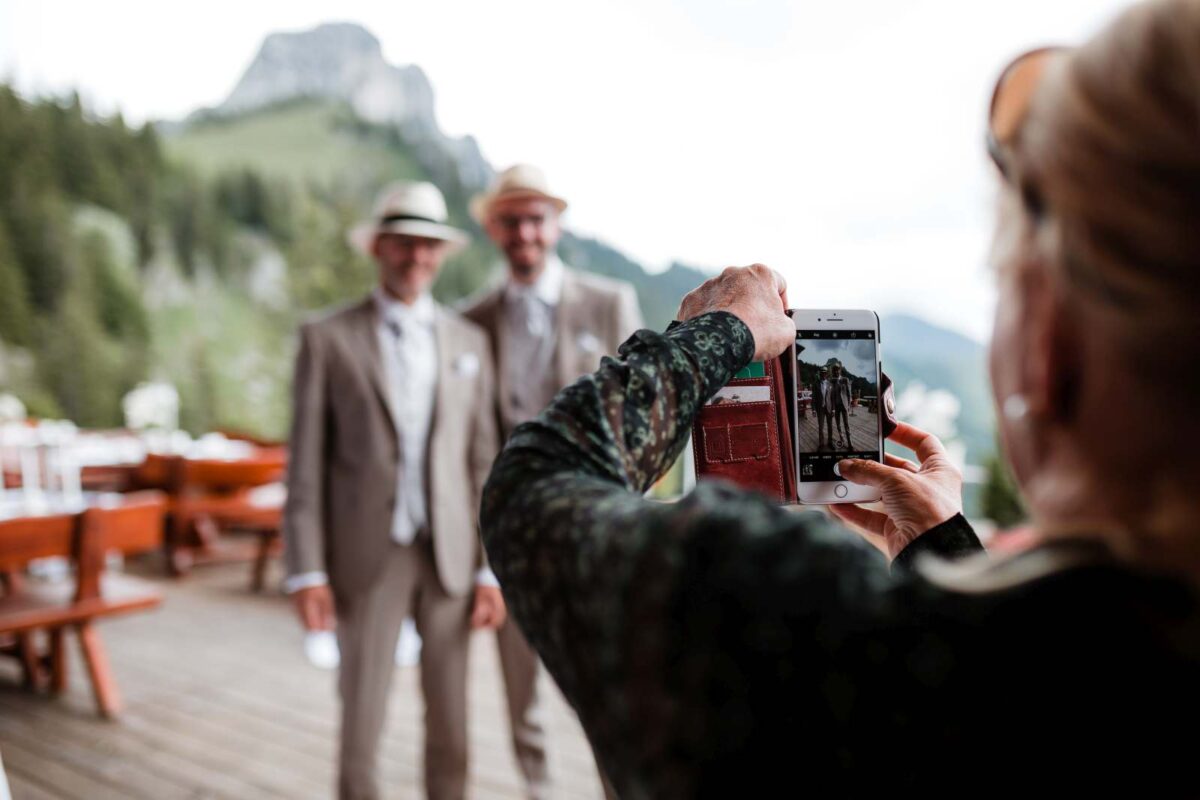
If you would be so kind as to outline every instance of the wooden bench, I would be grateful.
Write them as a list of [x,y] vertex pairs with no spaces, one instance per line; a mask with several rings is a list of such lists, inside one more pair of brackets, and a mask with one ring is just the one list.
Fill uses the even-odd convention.
[[[166,503],[160,492],[128,494],[120,504],[112,507],[91,507],[78,514],[63,514],[0,520],[0,571],[8,576],[5,594],[0,597],[0,634],[15,635],[29,680],[36,688],[42,682],[41,671],[48,666],[50,690],[60,693],[66,686],[65,633],[69,627],[77,632],[100,715],[112,718],[119,712],[122,703],[95,622],[100,618],[154,608],[162,602],[161,593],[148,582],[105,572],[106,555],[112,551],[128,554],[159,550]],[[43,584],[23,579],[22,572],[31,560],[56,556],[70,557],[75,580]],[[32,653],[32,633],[41,629],[48,633],[49,653],[43,656]]]

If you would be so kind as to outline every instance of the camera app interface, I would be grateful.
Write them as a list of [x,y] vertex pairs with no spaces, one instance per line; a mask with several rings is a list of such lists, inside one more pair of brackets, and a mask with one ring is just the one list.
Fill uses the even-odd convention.
[[799,478],[803,482],[843,480],[833,470],[839,460],[850,457],[879,461],[879,402],[876,339],[873,330],[799,330],[796,337],[797,437]]

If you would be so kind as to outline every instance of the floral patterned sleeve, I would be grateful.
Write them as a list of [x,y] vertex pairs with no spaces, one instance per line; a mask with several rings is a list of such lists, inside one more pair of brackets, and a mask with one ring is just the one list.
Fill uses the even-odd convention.
[[678,503],[654,502],[642,496],[683,451],[696,410],[754,356],[750,330],[730,313],[713,312],[671,327],[663,334],[640,330],[594,373],[567,387],[537,419],[518,427],[495,464],[485,490],[481,514],[484,541],[512,613],[582,721],[606,771],[622,797],[672,797],[696,794],[697,764],[717,763],[762,731],[763,710],[780,701],[763,693],[781,681],[824,680],[794,700],[811,706],[803,718],[817,726],[838,713],[836,691],[828,694],[830,648],[858,647],[852,632],[868,617],[874,626],[906,611],[896,603],[910,572],[892,573],[878,551],[815,512],[795,512],[721,483],[704,483]]

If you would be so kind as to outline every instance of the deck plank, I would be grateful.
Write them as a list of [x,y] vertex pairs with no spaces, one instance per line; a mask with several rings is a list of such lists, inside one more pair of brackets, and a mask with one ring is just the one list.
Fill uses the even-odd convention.
[[[118,721],[97,718],[76,641],[69,636],[69,689],[58,699],[30,693],[15,685],[16,671],[0,664],[0,747],[15,800],[151,798],[162,800],[209,798],[316,798],[333,796],[338,717],[335,674],[310,667],[301,656],[302,635],[285,598],[276,593],[253,595],[247,591],[248,565],[228,564],[199,568],[183,581],[170,581],[135,565],[132,569],[154,580],[167,597],[158,611],[105,621],[100,627],[126,707]],[[468,690],[471,757],[469,796],[481,800],[518,800],[523,788],[512,750],[494,635],[479,632],[472,637]],[[397,669],[378,766],[384,797],[420,797],[422,709],[417,668]],[[589,748],[577,720],[549,678],[544,678],[551,771],[557,796],[569,800],[597,800],[603,797]]]

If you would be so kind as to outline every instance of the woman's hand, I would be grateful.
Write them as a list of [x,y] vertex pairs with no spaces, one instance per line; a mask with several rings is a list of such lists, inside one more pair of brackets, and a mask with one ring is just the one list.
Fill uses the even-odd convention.
[[682,321],[713,311],[726,311],[738,317],[751,331],[755,344],[755,362],[775,358],[786,349],[795,337],[795,326],[787,315],[786,282],[777,272],[761,264],[755,264],[748,267],[728,267],[718,276],[710,279],[684,297],[676,318]]
[[851,482],[880,488],[884,512],[873,511],[853,504],[837,504],[830,507],[833,514],[850,526],[885,539],[889,557],[893,558],[921,534],[962,512],[962,476],[950,462],[940,441],[934,435],[901,422],[889,438],[916,453],[920,464],[886,453],[883,464],[869,460],[847,459],[839,462],[838,467],[842,476]]

